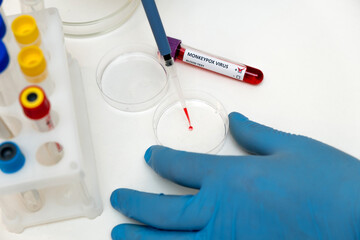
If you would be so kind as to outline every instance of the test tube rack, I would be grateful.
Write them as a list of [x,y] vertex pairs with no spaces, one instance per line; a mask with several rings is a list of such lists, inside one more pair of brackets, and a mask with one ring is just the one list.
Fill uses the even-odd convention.
[[[40,31],[43,44],[49,52],[50,57],[47,61],[48,72],[55,84],[55,91],[48,97],[51,103],[52,110],[57,113],[59,120],[55,128],[47,132],[39,132],[32,125],[31,121],[25,117],[18,101],[7,107],[0,107],[0,115],[5,118],[9,117],[18,119],[21,124],[21,129],[17,135],[9,140],[16,143],[25,157],[25,165],[18,172],[11,174],[0,173],[0,211],[2,215],[2,222],[10,232],[20,233],[26,228],[31,226],[80,217],[94,218],[100,215],[102,211],[102,204],[99,192],[95,162],[88,121],[87,111],[81,73],[77,62],[68,55],[65,48],[61,20],[56,8],[51,8],[29,14],[36,19]],[[43,165],[36,159],[39,148],[47,142],[55,142],[61,144],[64,150],[64,154],[61,160],[54,165],[50,166]],[[33,212],[26,209],[19,194],[36,189],[40,195],[43,205],[40,210]],[[12,64],[17,64],[16,56],[10,55]],[[9,25],[16,16],[7,16]],[[9,46],[16,46],[10,42]],[[11,33],[8,27],[8,35]],[[13,37],[11,41],[15,41]]]

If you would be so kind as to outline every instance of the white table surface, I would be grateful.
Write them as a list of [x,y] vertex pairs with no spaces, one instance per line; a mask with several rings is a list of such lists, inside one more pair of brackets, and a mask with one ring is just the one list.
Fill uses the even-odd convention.
[[[178,65],[183,88],[199,89],[210,93],[223,103],[228,112],[239,111],[255,121],[286,131],[310,136],[334,146],[356,157],[360,158],[360,7],[360,0],[305,0],[301,1],[291,0],[229,0],[225,1],[205,0],[198,1],[188,0],[158,0],[157,3],[168,35],[181,38],[184,44],[259,68],[264,72],[265,78],[261,85],[255,86],[235,81],[183,64]],[[156,45],[141,5],[130,20],[124,25],[111,33],[98,37],[83,39],[66,39],[67,50],[80,62],[86,82],[85,88],[98,171],[100,188],[104,206],[103,214],[94,220],[82,218],[30,228],[18,235],[7,232],[0,222],[0,240],[7,240],[86,240],[110,239],[111,229],[118,224],[132,221],[112,209],[109,202],[110,192],[119,187],[127,187],[150,192],[180,194],[192,192],[159,177],[144,163],[143,156],[146,149],[155,142],[152,126],[153,109],[140,113],[131,114],[118,111],[107,105],[102,98],[95,82],[95,72],[98,61],[107,51],[119,45],[134,42],[145,42]],[[219,154],[244,154],[229,135],[223,148]],[[7,14],[19,13],[18,2],[14,0],[5,0],[4,7]]]

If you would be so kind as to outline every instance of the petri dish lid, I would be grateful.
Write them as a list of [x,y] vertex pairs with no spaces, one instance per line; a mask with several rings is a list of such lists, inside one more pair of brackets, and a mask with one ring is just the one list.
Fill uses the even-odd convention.
[[162,101],[157,108],[154,114],[153,121],[153,127],[156,138],[158,144],[179,150],[202,153],[210,153],[215,154],[221,149],[228,133],[229,123],[228,116],[222,104],[214,97],[204,92],[192,90],[183,92],[191,122],[192,129],[189,128],[189,124],[178,98],[177,94],[172,95]]
[[118,27],[128,20],[139,4],[141,0],[74,0],[45,0],[45,7],[54,7],[58,9],[63,23],[64,33],[68,36],[83,37],[101,34],[112,30]]
[[128,112],[135,112],[147,110],[152,107],[161,100],[168,90],[168,74],[165,67],[160,59],[156,48],[145,45],[135,44],[130,45],[121,46],[111,50],[101,59],[97,68],[96,78],[98,86],[106,102],[117,109]]

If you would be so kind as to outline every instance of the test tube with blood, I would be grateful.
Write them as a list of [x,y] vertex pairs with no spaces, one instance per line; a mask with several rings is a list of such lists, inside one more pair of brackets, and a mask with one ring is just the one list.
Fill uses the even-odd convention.
[[205,69],[209,71],[214,72],[218,74],[251,84],[256,85],[262,82],[264,77],[262,71],[256,68],[240,63],[236,63],[230,60],[213,55],[187,46],[183,44],[181,40],[169,37],[168,36],[168,40],[170,45],[173,58],[179,61],[181,61],[197,67]]
[[[49,131],[55,128],[56,124],[55,118],[55,114],[51,110],[50,102],[47,97],[43,89],[38,86],[29,86],[24,89],[21,93],[19,99],[21,105],[23,109],[24,113],[26,117],[33,121],[35,128],[41,132]],[[54,142],[46,143],[46,147],[50,155],[61,155],[63,151],[63,147],[58,143]]]
[[53,120],[53,115],[51,111],[50,102],[47,97],[43,89],[38,86],[29,86],[24,89],[20,94],[19,100],[24,112],[25,116],[31,120],[32,120],[35,126],[40,132],[44,132],[52,130],[55,126],[55,122]]

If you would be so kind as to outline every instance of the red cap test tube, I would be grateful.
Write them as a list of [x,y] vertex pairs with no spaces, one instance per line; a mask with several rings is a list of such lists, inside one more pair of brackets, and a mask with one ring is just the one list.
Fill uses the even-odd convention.
[[50,103],[43,89],[37,86],[29,86],[24,89],[21,93],[19,99],[21,105],[23,109],[24,115],[34,122],[37,129],[42,132],[48,131],[54,128],[55,124],[51,115],[50,108]]

